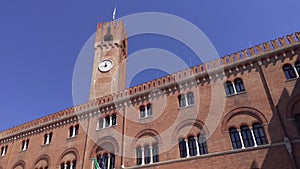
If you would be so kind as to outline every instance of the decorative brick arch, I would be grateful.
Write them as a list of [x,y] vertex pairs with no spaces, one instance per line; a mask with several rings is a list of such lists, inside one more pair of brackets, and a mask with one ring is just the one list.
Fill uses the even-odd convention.
[[75,148],[69,148],[67,149],[60,155],[56,164],[58,166],[63,162],[71,161],[80,159],[79,156],[79,151]]
[[113,153],[118,153],[120,149],[119,150],[119,145],[116,139],[112,137],[108,136],[104,137],[99,139],[98,140],[94,145],[90,153],[90,158],[93,158],[96,154],[98,149],[101,148],[106,151],[110,151],[105,149],[110,149],[110,148],[106,146],[108,145],[112,145],[110,146],[112,147],[114,152],[110,152]]
[[44,161],[47,163],[48,168],[51,168],[50,165],[51,167],[50,162],[50,157],[47,155],[46,154],[39,156],[35,161],[33,167],[31,168],[35,169],[33,168],[37,167],[38,164]]
[[[204,122],[201,121],[197,119],[188,119],[181,122],[181,123],[176,126],[172,134],[172,140],[173,142],[177,142],[179,138],[183,138],[200,134],[201,133],[206,134],[204,135],[208,135],[210,134],[208,129]],[[189,128],[191,132],[184,132],[187,135],[182,135],[180,131],[187,127],[191,127]],[[192,131],[193,129],[194,128],[198,131]],[[196,132],[194,133],[190,133],[192,132]]]
[[[263,125],[266,124],[268,124],[268,121],[264,114],[258,110],[250,107],[242,107],[231,110],[228,114],[227,112],[226,116],[223,119],[221,127],[222,132],[224,132],[228,130],[231,127],[239,128],[239,126],[244,125],[250,126],[254,123],[257,122]],[[238,117],[238,116],[243,117],[244,119],[248,118],[246,119],[248,120],[244,120],[234,123],[229,122],[233,119]]]
[[26,169],[26,166],[24,161],[22,160],[21,160],[17,162],[13,165],[12,169]]
[[[290,119],[295,118],[296,114],[299,114],[300,112],[300,95],[299,95],[292,97],[292,98],[289,102],[286,109],[285,114],[286,119]],[[298,112],[296,111],[298,108]]]
[[[153,138],[152,142],[156,142],[158,144],[162,144],[162,140],[159,134],[156,130],[152,129],[147,129],[140,131],[134,138],[134,140],[132,142],[130,147],[132,148],[130,149],[135,149],[138,143],[139,139],[143,138],[144,137],[149,137]],[[143,146],[145,145],[141,145],[139,146]]]

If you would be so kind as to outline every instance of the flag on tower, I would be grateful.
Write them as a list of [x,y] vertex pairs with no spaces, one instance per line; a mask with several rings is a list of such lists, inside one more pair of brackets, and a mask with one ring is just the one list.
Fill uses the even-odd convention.
[[113,13],[113,20],[115,20],[116,12],[116,8],[115,6]]

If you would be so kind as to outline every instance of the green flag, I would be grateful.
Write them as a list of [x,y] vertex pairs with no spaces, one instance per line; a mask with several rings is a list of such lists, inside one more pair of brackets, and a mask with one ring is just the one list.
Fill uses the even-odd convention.
[[98,163],[96,158],[93,158],[94,165],[95,169],[100,169],[100,167]]

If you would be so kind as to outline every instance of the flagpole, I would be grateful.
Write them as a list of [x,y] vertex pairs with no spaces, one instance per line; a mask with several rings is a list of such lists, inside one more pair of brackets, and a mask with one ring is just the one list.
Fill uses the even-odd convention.
[[92,169],[94,169],[94,159],[92,157]]

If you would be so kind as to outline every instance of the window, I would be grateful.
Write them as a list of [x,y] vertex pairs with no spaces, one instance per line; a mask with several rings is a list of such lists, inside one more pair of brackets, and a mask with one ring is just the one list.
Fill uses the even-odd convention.
[[178,97],[179,107],[185,107],[186,106],[186,102],[185,95],[179,95]]
[[227,97],[229,95],[231,95],[235,93],[234,88],[232,82],[228,81],[225,83],[225,89]]
[[187,95],[187,101],[188,105],[193,105],[194,103],[194,97],[193,92],[189,92]]
[[118,115],[114,114],[112,116],[112,125],[116,125],[117,123],[117,116]]
[[295,117],[296,121],[296,126],[297,124],[298,131],[300,131],[300,114],[297,114]]
[[245,91],[245,90],[242,79],[238,78],[234,80],[235,88],[236,86],[236,91],[237,93]]
[[229,129],[230,137],[232,144],[233,149],[238,149],[242,148],[241,142],[240,138],[239,133],[236,128],[231,128]]
[[288,64],[285,64],[282,69],[283,69],[285,76],[287,80],[292,79],[297,77],[296,73],[292,65]]
[[295,67],[298,74],[299,76],[300,72],[300,61],[296,61],[298,62],[295,62]]
[[245,91],[245,88],[243,82],[241,78],[236,78],[234,81],[234,83],[230,81],[226,81],[225,84],[225,91],[227,96],[243,92]]
[[180,139],[179,144],[180,157],[182,158],[187,157],[187,153],[186,142],[182,139]]
[[69,137],[74,137],[78,135],[79,127],[78,123],[77,125],[73,126],[72,125],[69,129]]
[[159,162],[159,148],[158,144],[154,144],[153,147],[153,163]]
[[2,157],[6,155],[8,147],[7,145],[2,147],[1,148],[1,155]]
[[199,151],[200,155],[207,154],[208,154],[207,146],[206,142],[206,138],[203,134],[199,134],[201,135],[198,135],[198,139]]
[[22,146],[21,150],[24,151],[28,149],[29,141],[29,139],[25,140],[22,141]]
[[144,147],[143,148],[139,146],[139,147],[136,148],[136,155],[137,165],[151,164],[154,163],[159,162],[159,147],[157,143],[156,143],[152,145],[153,146],[147,145]]
[[149,104],[146,106],[141,106],[140,109],[140,118],[144,118],[147,117],[152,116],[152,106],[153,105]]
[[197,151],[196,142],[194,138],[194,136],[192,136],[188,138],[188,143],[190,156],[196,156],[197,155]]
[[76,169],[76,160],[74,160],[71,162],[69,161],[65,163],[66,162],[61,163],[61,169]]
[[193,92],[188,92],[186,95],[184,94],[179,95],[178,98],[179,107],[185,107],[191,105],[195,104],[194,103],[194,96]]
[[110,116],[107,116],[105,119],[105,128],[110,126]]
[[98,122],[98,129],[100,129],[107,128],[112,126],[117,125],[117,116],[118,115],[114,114],[110,116],[106,116],[105,118],[100,118]]
[[262,145],[267,144],[267,141],[263,127],[258,123],[254,123],[253,126],[253,131],[255,139],[257,145]]
[[241,133],[243,141],[245,147],[253,147],[254,145],[254,144],[251,132],[248,126],[241,126]]
[[99,165],[100,169],[115,169],[115,154],[113,153],[107,152],[102,150],[97,153],[97,161]]
[[52,139],[52,134],[53,136],[52,131],[51,133],[45,134],[44,137],[44,142],[45,146],[46,144],[50,144],[50,143]]
[[145,149],[145,164],[149,164],[151,161],[151,157],[152,159],[151,154],[151,150],[149,146],[147,146],[149,145],[145,146],[144,151]]
[[142,159],[143,161],[142,155],[142,151],[141,147],[139,147],[136,149],[137,159],[137,165],[142,165]]
[[140,109],[140,116],[141,118],[146,117],[146,110],[145,106],[141,106]]

